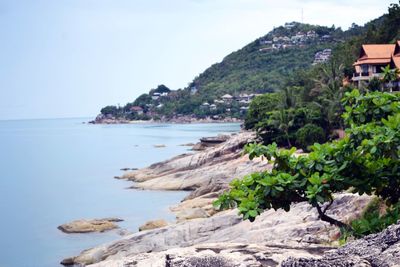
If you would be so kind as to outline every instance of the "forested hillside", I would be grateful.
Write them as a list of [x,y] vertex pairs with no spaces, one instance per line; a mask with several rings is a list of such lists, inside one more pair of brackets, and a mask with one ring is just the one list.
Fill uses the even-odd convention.
[[342,65],[344,76],[352,77],[353,69],[352,64],[358,55],[359,48],[362,43],[382,43],[393,42],[399,37],[398,16],[398,6],[394,5],[388,9],[391,15],[386,14],[362,26],[353,24],[351,28],[345,31],[340,28],[311,25],[292,22],[276,28],[241,49],[226,56],[222,61],[211,66],[193,80],[186,88],[171,90],[165,86],[161,85],[140,96],[134,101],[123,107],[109,106],[102,109],[100,117],[117,118],[123,118],[128,120],[143,119],[162,119],[166,120],[186,115],[198,118],[210,117],[216,119],[221,119],[227,117],[243,118],[248,111],[249,105],[253,98],[259,94],[282,91],[291,86],[306,86],[313,87],[311,76],[316,75],[318,67],[333,58]]

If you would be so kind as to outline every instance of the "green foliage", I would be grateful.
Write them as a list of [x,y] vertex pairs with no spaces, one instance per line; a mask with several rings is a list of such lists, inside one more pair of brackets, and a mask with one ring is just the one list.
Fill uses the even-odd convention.
[[163,84],[159,85],[158,84],[157,88],[151,90],[150,93],[151,94],[156,93],[160,93],[160,94],[164,93],[168,93],[172,91],[169,88]]
[[376,77],[373,77],[369,82],[367,88],[370,91],[380,91],[382,86],[382,83],[380,79]]
[[245,123],[245,128],[248,129],[252,129],[255,125],[256,123],[260,121],[265,117],[267,113],[273,111],[277,109],[281,100],[281,95],[277,93],[269,93],[257,97],[253,99],[249,107],[248,114],[247,112]]
[[136,99],[133,103],[132,106],[139,106],[143,108],[146,108],[146,105],[151,103],[152,101],[151,96],[148,94],[143,94],[141,95],[137,98]]
[[118,107],[114,106],[107,106],[101,109],[101,114],[105,115],[109,115],[116,116],[120,111],[120,109]]
[[[400,8],[398,4],[393,4],[388,8],[388,13],[362,26],[353,24],[349,30],[343,31],[339,28],[295,23],[293,28],[278,27],[266,35],[258,39],[239,50],[228,55],[222,61],[211,66],[197,77],[185,88],[172,91],[164,85],[160,85],[146,94],[142,95],[132,103],[127,104],[124,108],[115,110],[106,109],[107,113],[119,117],[125,117],[131,106],[140,106],[147,112],[151,112],[152,116],[169,117],[180,115],[190,115],[207,116],[214,115],[244,117],[238,107],[220,107],[215,111],[199,110],[200,105],[204,102],[211,103],[225,94],[237,95],[243,92],[250,93],[261,93],[282,92],[279,107],[273,107],[272,103],[268,103],[264,109],[260,104],[255,104],[253,110],[249,110],[250,115],[247,115],[245,125],[247,129],[254,128],[260,120],[268,119],[269,114],[264,117],[266,112],[271,112],[281,109],[287,110],[302,107],[309,107],[311,102],[316,104],[322,115],[323,122],[317,124],[326,130],[327,134],[333,129],[342,127],[340,100],[345,92],[342,83],[344,77],[351,78],[354,72],[353,64],[359,55],[361,44],[368,43],[392,43],[400,38]],[[278,37],[295,35],[299,31],[305,32],[313,30],[320,35],[331,35],[331,40],[311,39],[300,46],[276,50],[272,49],[268,50],[264,41]],[[291,121],[287,111],[280,114],[274,114],[288,120],[282,122],[280,129],[284,134],[277,137],[281,140],[285,140],[287,144],[297,131],[286,123]],[[318,64],[312,68],[312,64],[315,53],[326,48],[334,49],[332,59],[326,64]],[[156,92],[162,93],[169,92],[168,97],[163,97],[158,100],[151,100],[151,94]],[[190,94],[193,86],[198,90],[195,94]],[[373,90],[377,85],[371,84],[369,90]],[[164,104],[163,108],[155,109],[160,104]]]
[[355,90],[345,95],[344,102],[347,106],[344,116],[346,124],[350,127],[346,131],[347,135],[344,139],[322,144],[315,144],[308,155],[294,156],[295,147],[289,150],[279,149],[275,143],[267,146],[255,144],[246,145],[245,150],[251,160],[255,157],[263,157],[273,162],[273,167],[271,171],[251,174],[240,180],[236,179],[231,184],[231,191],[223,194],[215,204],[218,208],[226,208],[237,206],[245,219],[252,220],[265,209],[275,209],[282,208],[289,211],[291,203],[302,201],[307,201],[318,210],[321,219],[338,226],[350,229],[352,227],[330,217],[325,214],[327,208],[322,208],[323,203],[332,202],[334,193],[351,189],[354,193],[365,194],[374,194],[384,200],[388,206],[398,203],[400,196],[400,97],[392,94],[375,92],[364,95]]
[[296,133],[296,144],[305,151],[309,151],[309,146],[313,145],[315,143],[321,143],[325,142],[326,138],[324,130],[320,127],[316,125],[312,124],[306,124],[305,126],[299,129]]
[[301,107],[303,108],[292,109],[283,109],[265,113],[264,118],[255,125],[256,132],[262,139],[264,144],[269,144],[275,142],[279,145],[284,146],[291,146],[291,144],[295,142],[297,131],[308,123],[319,125],[323,123],[322,115],[319,110],[309,107]]
[[396,223],[400,218],[400,203],[397,203],[389,207],[385,207],[385,205],[378,199],[374,199],[368,206],[359,219],[356,219],[350,222],[352,228],[351,232],[344,229],[341,230],[341,234],[340,243],[343,244],[353,237],[358,238],[363,237],[363,236],[380,232],[385,229],[389,226]]

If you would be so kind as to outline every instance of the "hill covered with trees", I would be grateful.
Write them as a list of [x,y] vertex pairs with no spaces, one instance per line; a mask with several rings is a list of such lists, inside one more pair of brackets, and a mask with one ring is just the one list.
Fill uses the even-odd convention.
[[[163,117],[168,118],[181,115],[193,115],[197,117],[212,116],[224,117],[229,116],[243,118],[251,99],[256,95],[281,90],[285,85],[288,76],[292,76],[298,70],[310,68],[314,63],[321,62],[329,58],[332,50],[340,43],[355,35],[359,34],[359,30],[343,31],[339,28],[310,25],[293,22],[276,28],[270,32],[247,45],[241,49],[228,55],[220,62],[213,65],[196,77],[185,89],[171,90],[164,85],[159,86],[140,96],[134,101],[129,103],[123,107],[110,106],[102,109],[102,115],[112,117],[122,117],[128,119],[159,119]],[[139,106],[143,109],[143,113],[138,114],[130,109],[135,106]],[[230,94],[236,101],[223,101],[222,96]],[[159,95],[160,88],[167,88],[168,92],[164,91]],[[208,104],[202,106],[203,102]]]
[[[344,31],[340,28],[304,24],[293,22],[275,28],[270,32],[247,45],[241,49],[226,56],[222,61],[211,66],[191,81],[186,88],[172,90],[165,85],[161,85],[141,95],[135,100],[122,107],[109,106],[102,109],[99,118],[122,119],[127,120],[150,119],[167,121],[174,118],[184,117],[201,118],[209,117],[217,120],[227,118],[244,118],[254,97],[265,93],[280,92],[293,94],[297,90],[297,94],[302,94],[302,101],[313,102],[321,89],[321,82],[326,84],[328,77],[321,76],[328,71],[338,74],[333,79],[350,78],[354,72],[352,64],[358,56],[361,44],[376,43],[392,43],[400,37],[399,27],[399,5],[391,5],[388,13],[362,26],[354,24],[349,29]],[[332,61],[331,70],[327,70],[326,62]],[[321,70],[321,66],[325,66],[325,72]],[[335,68],[340,68],[340,72],[336,72]]]

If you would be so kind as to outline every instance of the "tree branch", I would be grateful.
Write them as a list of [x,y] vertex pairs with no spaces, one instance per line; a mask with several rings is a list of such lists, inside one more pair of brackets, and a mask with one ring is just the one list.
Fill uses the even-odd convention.
[[318,203],[316,203],[312,206],[316,207],[317,210],[319,215],[319,218],[323,221],[327,222],[340,228],[343,228],[348,231],[352,232],[353,230],[351,226],[333,218],[325,214],[325,213],[330,206],[331,206],[333,202],[333,198],[330,203],[322,210]]

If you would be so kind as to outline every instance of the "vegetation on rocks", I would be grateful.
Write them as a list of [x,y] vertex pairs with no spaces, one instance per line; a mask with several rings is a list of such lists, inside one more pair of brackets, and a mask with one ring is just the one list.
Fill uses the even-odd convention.
[[262,212],[266,209],[282,209],[289,211],[291,204],[302,201],[307,201],[317,209],[320,219],[354,233],[353,226],[327,215],[328,211],[334,200],[333,194],[347,190],[360,194],[376,195],[384,201],[389,208],[398,203],[400,196],[400,97],[394,94],[376,92],[361,94],[357,89],[345,94],[343,101],[345,112],[342,116],[347,127],[345,138],[323,144],[314,144],[311,148],[311,152],[307,155],[295,155],[296,148],[286,149],[279,149],[276,143],[268,145],[250,144],[244,149],[251,159],[258,157],[264,157],[274,163],[272,171],[261,172],[250,174],[239,180],[234,180],[231,184],[231,190],[220,196],[219,200],[214,203],[217,208],[228,208],[237,206],[244,218],[252,221]]

